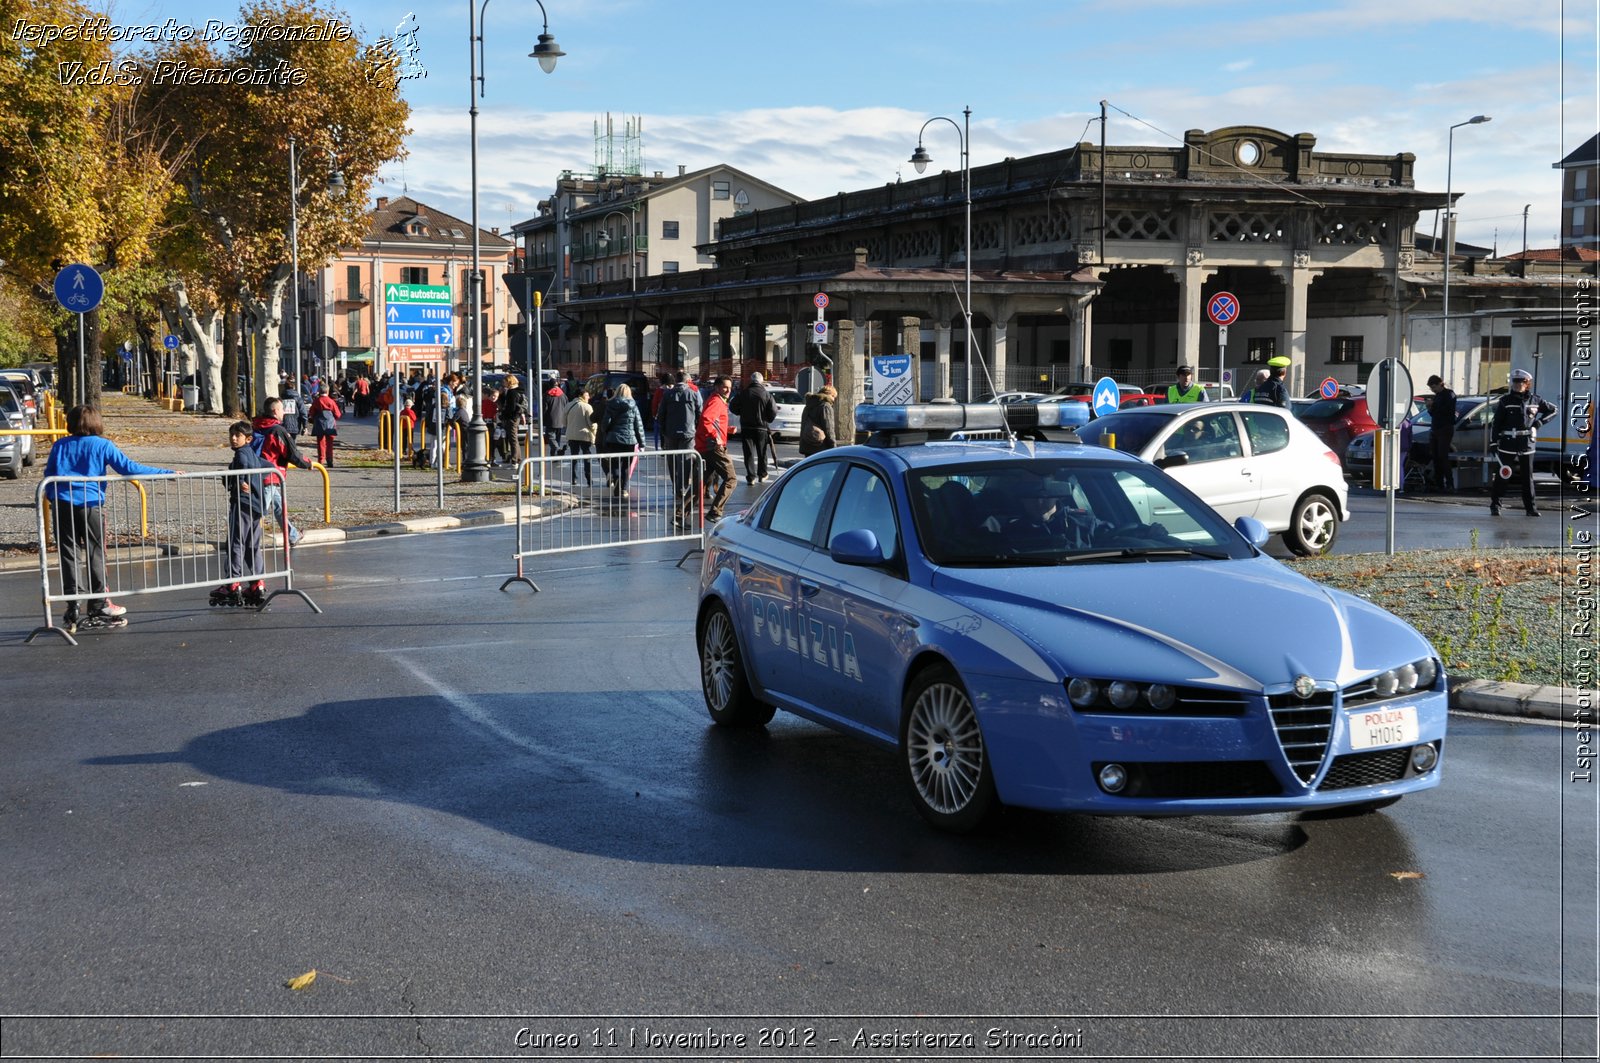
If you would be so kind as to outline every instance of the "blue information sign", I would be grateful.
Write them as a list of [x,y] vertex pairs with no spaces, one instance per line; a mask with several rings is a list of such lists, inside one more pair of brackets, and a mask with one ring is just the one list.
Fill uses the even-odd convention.
[[179,338],[173,334],[167,334],[163,340],[163,345],[165,349],[173,351],[177,350],[180,346]]
[[1120,392],[1114,379],[1108,376],[1099,379],[1094,386],[1092,401],[1092,407],[1096,417],[1116,412],[1120,405]]
[[70,312],[89,313],[100,304],[104,293],[104,285],[101,277],[92,267],[78,262],[61,269],[54,280],[54,290],[58,303]]

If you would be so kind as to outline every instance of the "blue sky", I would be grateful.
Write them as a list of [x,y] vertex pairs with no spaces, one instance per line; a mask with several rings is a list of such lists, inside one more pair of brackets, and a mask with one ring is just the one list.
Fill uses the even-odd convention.
[[[1051,151],[1097,136],[1099,100],[1113,104],[1110,142],[1163,145],[1188,129],[1247,124],[1315,135],[1320,150],[1415,154],[1418,186],[1444,191],[1448,127],[1480,113],[1493,121],[1456,130],[1452,186],[1460,193],[1461,239],[1519,249],[1526,204],[1530,247],[1555,245],[1560,183],[1551,165],[1600,129],[1597,41],[1600,0],[1216,0],[816,0],[798,5],[755,0],[545,0],[551,31],[567,55],[548,76],[528,57],[540,29],[536,3],[490,2],[485,19],[487,94],[480,100],[480,219],[486,228],[529,217],[561,169],[592,170],[595,120],[642,121],[644,169],[671,172],[725,162],[806,198],[870,187],[914,174],[907,161],[924,119],[972,108],[972,164]],[[414,109],[408,159],[387,169],[377,194],[408,194],[463,217],[469,216],[467,3],[361,0],[340,5],[370,38],[384,35],[415,14],[421,76],[403,83]],[[230,18],[238,8],[176,0],[120,0],[105,12],[119,25]],[[948,124],[934,123],[925,137],[936,168],[959,169],[959,141]]]

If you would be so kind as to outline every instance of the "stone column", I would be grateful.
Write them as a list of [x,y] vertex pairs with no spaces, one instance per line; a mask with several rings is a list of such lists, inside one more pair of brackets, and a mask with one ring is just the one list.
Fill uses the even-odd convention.
[[[1187,253],[1187,260],[1184,266],[1166,268],[1179,282],[1178,364],[1186,364],[1200,368],[1200,341],[1205,314],[1203,288],[1205,281],[1216,274],[1216,268],[1203,268],[1203,252],[1197,248],[1190,248]],[[1174,367],[1151,365],[1153,369],[1168,370]]]
[[1292,267],[1273,270],[1274,275],[1285,285],[1285,310],[1282,335],[1283,340],[1279,354],[1288,356],[1292,361],[1285,380],[1291,396],[1306,394],[1306,334],[1309,286],[1323,271],[1309,269],[1309,253],[1298,251],[1294,253]]
[[988,379],[981,378],[973,393],[973,398],[977,401],[981,401],[999,392],[1007,390],[1006,375],[1008,356],[1008,340],[1010,313],[1003,313],[991,322],[991,353]]
[[853,442],[855,430],[854,406],[860,401],[861,387],[859,380],[860,355],[857,350],[857,338],[866,336],[866,322],[862,320],[845,321],[841,320],[832,325],[837,341],[833,354],[832,382],[839,396],[835,404],[835,438],[845,444]]

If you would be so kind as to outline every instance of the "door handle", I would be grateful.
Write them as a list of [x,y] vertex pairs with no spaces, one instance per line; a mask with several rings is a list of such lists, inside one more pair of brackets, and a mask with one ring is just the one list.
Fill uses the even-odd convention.
[[815,596],[821,589],[820,585],[809,581],[801,580],[799,586],[801,596],[808,598]]
[[738,566],[739,574],[744,575],[748,575],[755,570],[755,562],[740,558],[738,561]]

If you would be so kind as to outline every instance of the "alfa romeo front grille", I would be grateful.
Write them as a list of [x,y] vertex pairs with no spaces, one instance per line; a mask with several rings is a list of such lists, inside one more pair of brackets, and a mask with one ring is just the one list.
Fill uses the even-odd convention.
[[1308,784],[1314,779],[1326,755],[1331,739],[1334,712],[1332,691],[1317,691],[1310,699],[1302,700],[1293,694],[1269,696],[1268,703],[1274,729],[1291,769],[1302,782]]
[[1324,791],[1393,783],[1403,779],[1408,775],[1411,747],[1398,747],[1345,755],[1335,758],[1318,790]]

